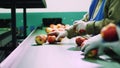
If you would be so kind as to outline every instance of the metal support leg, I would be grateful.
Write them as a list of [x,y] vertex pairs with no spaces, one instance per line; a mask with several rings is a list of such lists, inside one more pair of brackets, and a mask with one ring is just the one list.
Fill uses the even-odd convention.
[[24,38],[26,38],[27,34],[26,28],[27,30],[27,26],[26,13],[26,8],[24,6],[23,11],[24,11],[23,14],[23,19],[24,23],[23,21],[24,31]]
[[13,2],[11,9],[11,13],[12,25],[12,43],[14,49],[17,45],[16,39],[17,41],[16,34],[16,6],[15,2],[16,4],[15,0],[11,0],[13,1],[12,4]]

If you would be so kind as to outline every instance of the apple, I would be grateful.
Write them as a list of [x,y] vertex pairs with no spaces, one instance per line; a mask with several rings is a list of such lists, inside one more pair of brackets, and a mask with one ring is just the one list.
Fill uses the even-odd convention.
[[103,28],[100,33],[101,33],[102,36],[104,40],[109,42],[118,40],[118,37],[116,29],[116,25],[112,23],[108,24],[107,26],[103,27]]
[[65,25],[61,25],[60,29],[61,28],[64,28],[65,30]]
[[89,51],[87,55],[84,57],[89,58],[93,58],[97,57],[97,54],[98,50],[96,49]]
[[86,40],[88,39],[80,36],[77,37],[76,37],[75,41],[77,45],[78,46],[82,47],[82,45],[81,44]]
[[[75,41],[78,47],[80,46],[81,47],[84,45],[83,42],[88,39],[80,36],[78,36]],[[97,49],[93,49],[95,50],[91,50],[90,53],[89,51],[87,55],[84,56],[87,58],[93,58],[97,56]]]
[[52,32],[52,28],[48,27],[47,26],[45,30],[47,32],[45,33],[49,33]]
[[[54,41],[56,42],[61,42],[64,38],[65,37],[61,37],[57,40]],[[46,36],[50,37],[48,36],[55,36],[55,40],[58,35],[56,34],[49,34]]]
[[57,28],[61,28],[62,24],[57,24],[57,26],[56,24]]
[[37,45],[43,45],[41,44],[46,43],[47,37],[47,35],[39,35],[35,37],[35,41]]
[[86,30],[82,29],[79,31],[79,34],[83,35],[86,34]]
[[55,28],[56,25],[52,24],[50,24],[50,28]]
[[50,35],[47,37],[47,41],[50,43],[48,44],[54,44],[56,41],[56,36],[54,35]]

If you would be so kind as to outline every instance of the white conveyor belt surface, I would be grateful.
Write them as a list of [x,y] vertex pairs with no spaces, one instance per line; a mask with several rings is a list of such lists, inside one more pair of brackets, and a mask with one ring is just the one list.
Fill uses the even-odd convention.
[[[64,41],[63,44],[56,44],[52,45],[51,43],[51,45],[46,43],[41,46],[34,46],[36,45],[34,40],[35,36],[40,34],[38,30],[35,30],[13,51],[2,63],[1,61],[0,68],[120,68],[120,64],[116,62],[106,61],[99,60],[95,59],[89,60],[88,61],[83,59],[85,57],[81,54],[83,53],[77,49],[74,42],[72,39],[65,39],[65,43]],[[72,41],[73,42],[69,42],[71,41]]]

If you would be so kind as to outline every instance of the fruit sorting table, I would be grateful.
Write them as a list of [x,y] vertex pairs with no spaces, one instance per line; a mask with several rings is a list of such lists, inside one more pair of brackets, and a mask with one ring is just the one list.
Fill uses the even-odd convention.
[[15,50],[2,62],[1,61],[0,68],[120,68],[120,64],[116,62],[106,61],[95,59],[87,59],[89,60],[82,59],[85,57],[83,56],[81,51],[79,51],[79,48],[76,48],[76,45],[74,41],[74,38],[70,39],[64,38],[66,39],[63,39],[61,43],[54,44],[50,44],[46,43],[41,46],[36,45],[35,41],[34,40],[35,36],[46,32],[42,29],[35,29]]

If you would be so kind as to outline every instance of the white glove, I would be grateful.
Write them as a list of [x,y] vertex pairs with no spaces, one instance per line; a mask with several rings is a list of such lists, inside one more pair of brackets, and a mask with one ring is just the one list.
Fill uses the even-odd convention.
[[48,34],[49,35],[53,35],[57,36],[56,39],[57,42],[60,38],[62,38],[66,37],[68,33],[66,32],[68,31],[55,31]]
[[86,34],[86,26],[89,22],[90,23],[94,21],[87,21],[87,22],[80,20],[78,20],[74,22],[73,27],[76,31],[77,32],[80,34]]
[[89,51],[96,49],[98,49],[98,56],[106,54],[104,52],[105,49],[110,49],[116,53],[116,54],[120,56],[120,41],[111,42],[107,42],[103,41],[103,40],[100,34],[98,35],[97,35],[93,37],[92,37],[84,42],[82,43],[84,44],[82,48],[80,49],[85,52],[83,53],[86,55],[87,55]]
[[120,56],[120,39],[119,41],[111,42],[106,42],[101,45],[102,46],[105,48],[109,48],[115,52],[116,54]]
[[73,25],[74,29],[78,32],[81,30],[85,30],[87,23],[81,20],[77,21],[76,20],[74,24]]
[[83,51],[86,56],[89,52],[90,51],[96,49],[98,49],[98,53],[99,55],[104,53],[102,51],[103,47],[102,49],[101,44],[103,43],[103,39],[101,35],[99,33],[98,35],[91,37],[87,40],[86,39],[83,43],[83,46],[81,47],[81,51]]
[[118,37],[120,41],[120,27],[118,25],[116,28]]

